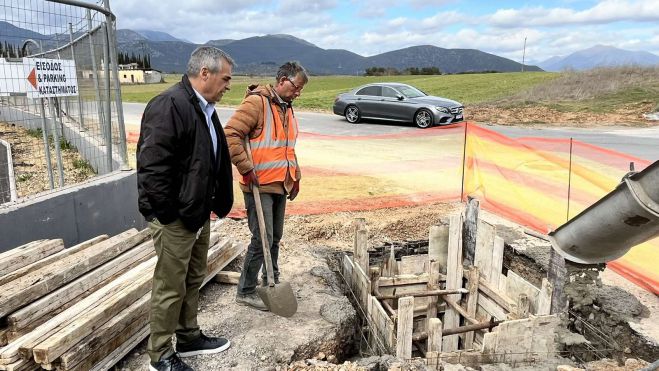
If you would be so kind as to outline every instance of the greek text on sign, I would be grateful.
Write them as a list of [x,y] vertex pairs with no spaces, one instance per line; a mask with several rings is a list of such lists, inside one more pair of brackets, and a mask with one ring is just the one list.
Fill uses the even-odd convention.
[[78,96],[78,90],[75,60],[49,59],[25,58],[28,65],[29,74],[27,76],[28,84],[28,97],[33,98],[40,98],[64,96]]

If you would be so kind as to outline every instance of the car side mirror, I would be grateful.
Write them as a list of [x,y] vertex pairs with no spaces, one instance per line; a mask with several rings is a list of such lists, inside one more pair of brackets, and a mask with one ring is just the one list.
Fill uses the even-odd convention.
[[397,95],[396,97],[399,101],[404,99],[404,96],[401,95]]

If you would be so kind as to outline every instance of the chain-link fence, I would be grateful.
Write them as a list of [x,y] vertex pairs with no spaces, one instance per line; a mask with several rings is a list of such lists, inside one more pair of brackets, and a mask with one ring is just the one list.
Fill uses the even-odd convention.
[[70,0],[2,0],[0,15],[0,203],[19,200],[34,194],[81,182],[126,166],[126,145],[117,62],[114,15],[110,12],[108,0],[92,3]]

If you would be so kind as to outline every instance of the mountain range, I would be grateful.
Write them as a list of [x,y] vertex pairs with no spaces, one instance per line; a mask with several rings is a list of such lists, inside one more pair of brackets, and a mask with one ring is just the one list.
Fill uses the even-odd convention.
[[[289,35],[275,34],[235,40],[228,39],[210,40],[204,44],[222,48],[237,62],[236,73],[259,74],[272,74],[280,64],[289,60],[299,60],[312,74],[323,75],[337,74],[342,75],[356,75],[363,74],[365,69],[371,67],[391,67],[400,70],[410,67],[438,67],[443,73],[451,73],[493,71],[508,72],[521,70],[521,64],[505,58],[473,49],[446,49],[428,45],[415,46],[367,57],[342,49],[323,49],[307,41]],[[183,72],[190,53],[199,45],[177,40],[157,41],[140,32],[124,29],[117,31],[117,42],[119,51],[138,54],[150,54],[152,66],[166,72]],[[525,66],[525,70],[541,70],[535,66]]]
[[[242,74],[273,74],[279,65],[288,60],[298,60],[314,75],[361,75],[368,67],[389,67],[401,70],[411,67],[436,67],[444,73],[482,72],[487,71],[510,72],[522,70],[522,65],[512,60],[474,49],[447,49],[429,45],[414,46],[367,57],[342,49],[323,49],[305,40],[284,34],[274,34],[237,40],[231,39],[210,40],[204,44],[221,48],[230,54],[238,64],[233,73]],[[160,31],[119,29],[116,33],[118,52],[139,55],[150,54],[152,68],[166,72],[184,72],[190,54],[199,45]],[[635,65],[659,65],[659,56],[646,52],[637,52],[600,45],[576,52],[564,57],[555,56],[537,64],[524,66],[524,71],[560,71],[566,69],[582,70],[600,66]],[[29,38],[40,41],[44,50],[65,44],[69,38],[68,34],[45,35],[0,21],[0,42],[7,42],[14,45],[22,45],[24,40]]]
[[640,51],[631,51],[603,45],[597,45],[590,48],[578,51],[563,57],[557,56],[552,57],[542,62],[538,63],[538,66],[547,71],[578,70],[585,70],[600,67],[607,67],[628,65],[649,66],[659,65],[659,56],[648,52]]
[[[233,57],[237,64],[234,73],[243,74],[273,74],[279,65],[290,60],[298,60],[314,75],[361,75],[368,67],[389,67],[401,70],[411,67],[436,67],[444,73],[482,72],[487,71],[509,72],[522,70],[522,65],[515,61],[492,54],[473,49],[446,49],[428,45],[415,46],[367,57],[342,49],[323,49],[307,41],[289,35],[275,34],[248,38],[237,40],[228,39],[210,40],[204,44],[220,47]],[[158,31],[121,29],[116,32],[118,52],[139,55],[150,55],[151,67],[166,72],[184,72],[190,54],[199,45],[173,36],[167,33]],[[14,45],[20,45],[28,38],[39,41],[45,51],[56,45],[62,46],[69,37],[68,34],[43,35],[33,31],[17,27],[9,23],[0,21],[0,42],[6,41]],[[525,71],[541,71],[537,66],[524,66]]]

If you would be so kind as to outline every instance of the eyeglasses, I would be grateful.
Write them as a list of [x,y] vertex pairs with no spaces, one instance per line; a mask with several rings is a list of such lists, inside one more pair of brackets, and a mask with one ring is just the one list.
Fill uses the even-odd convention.
[[296,91],[300,92],[302,91],[304,87],[300,87],[294,83],[292,79],[289,77],[287,77],[287,79],[291,84],[295,90]]

